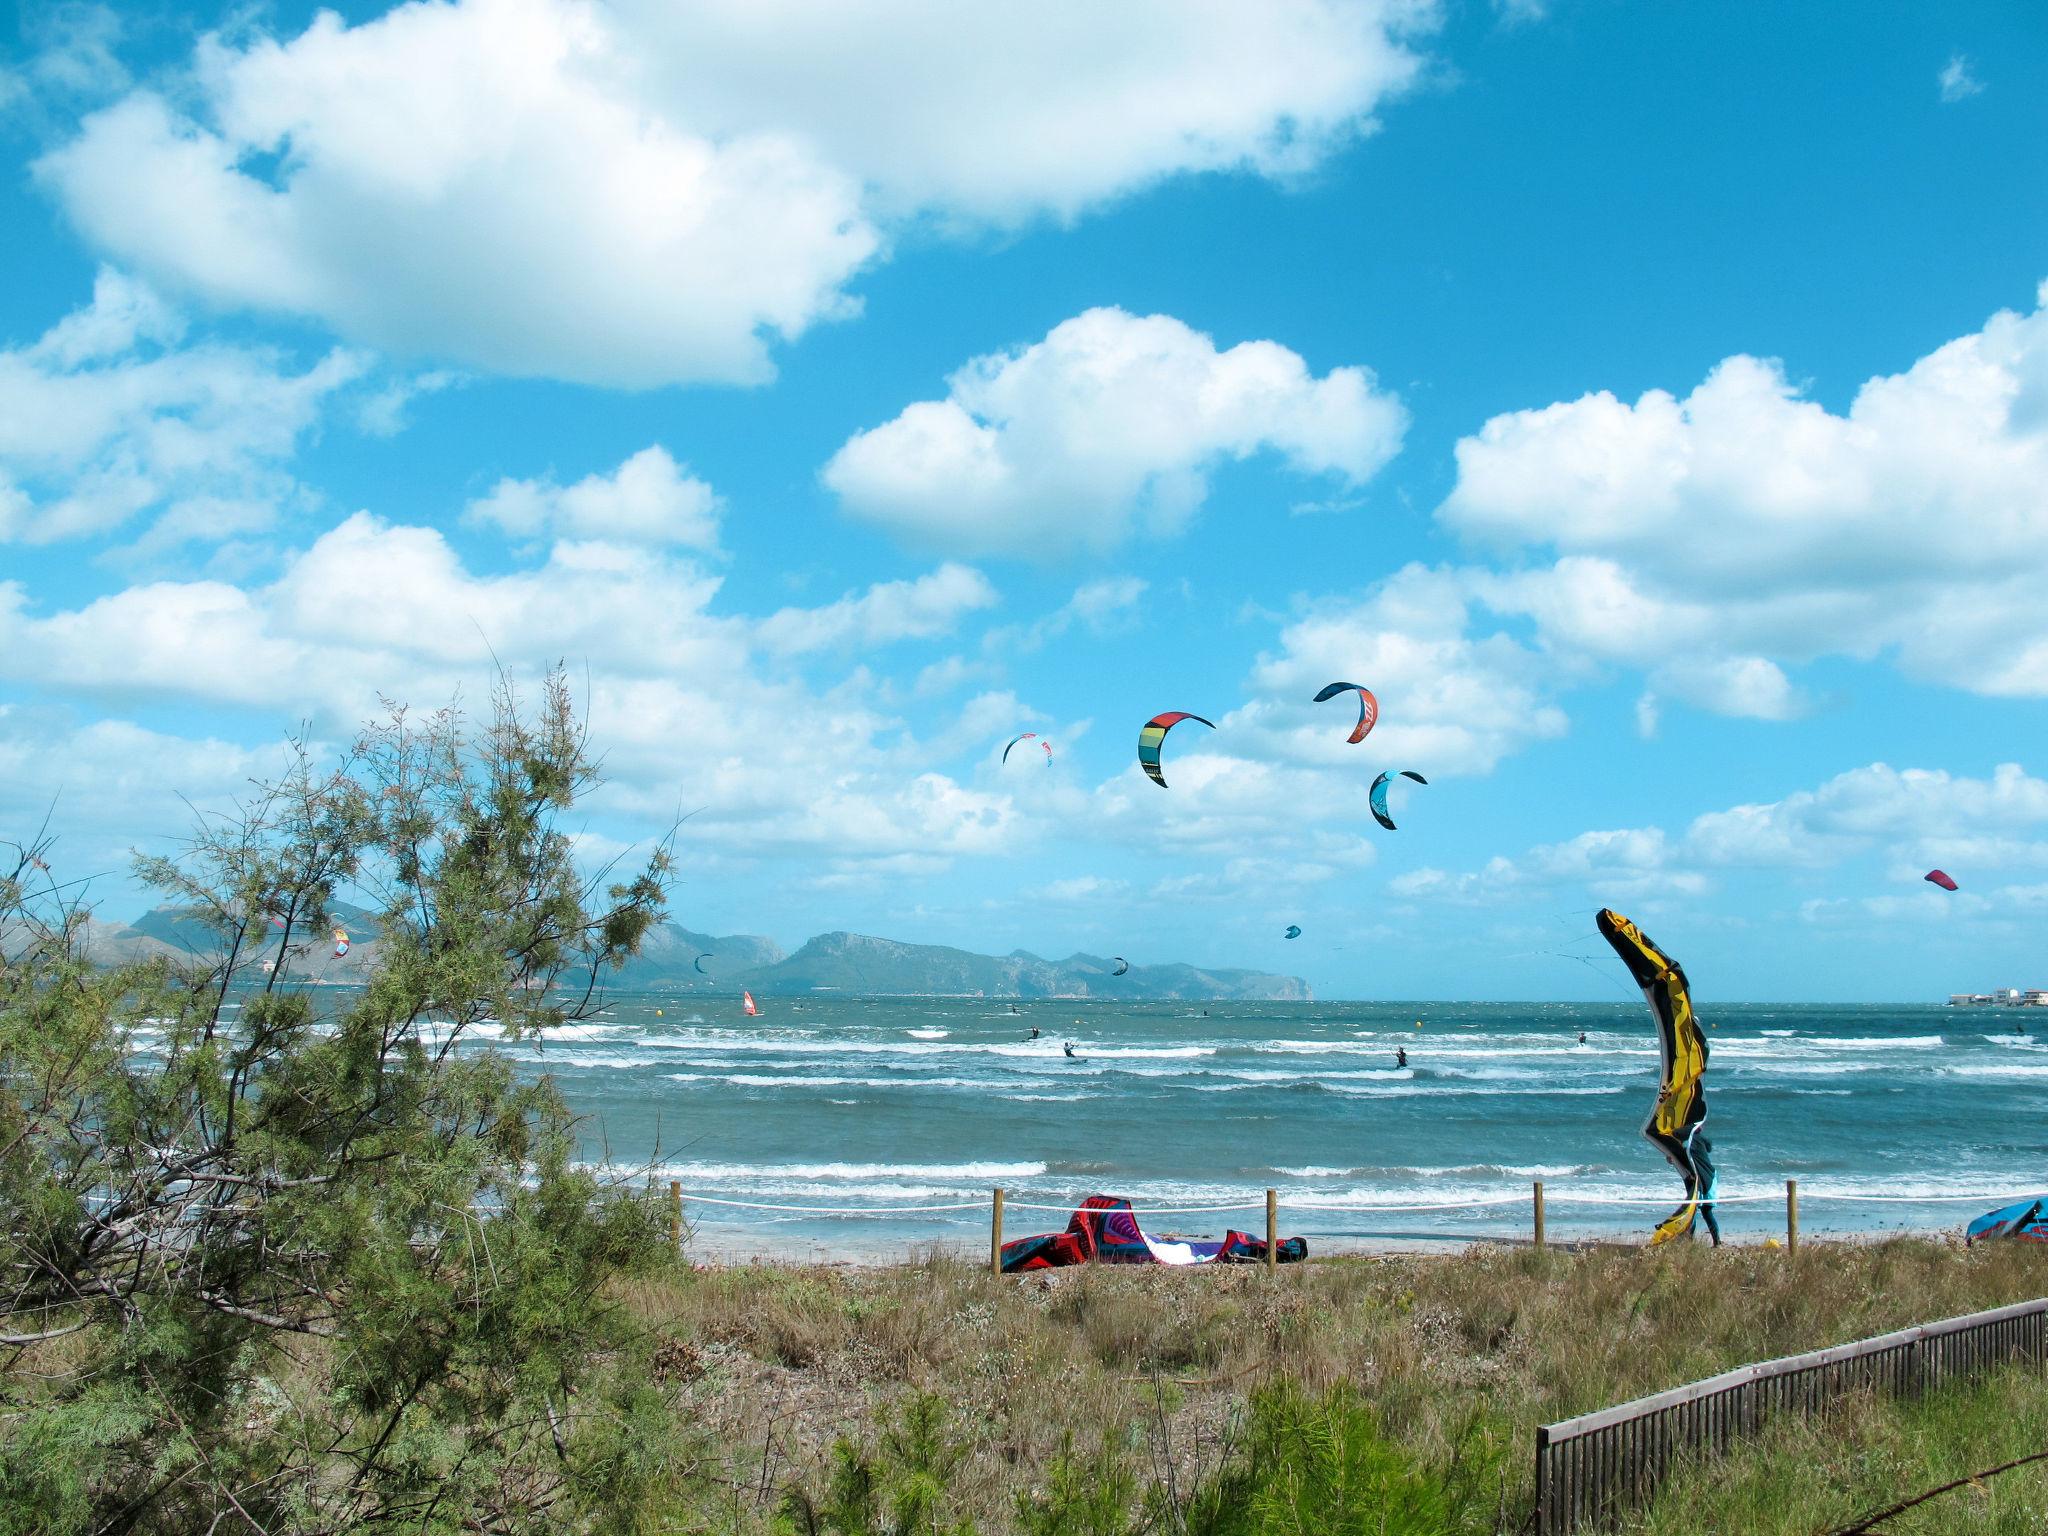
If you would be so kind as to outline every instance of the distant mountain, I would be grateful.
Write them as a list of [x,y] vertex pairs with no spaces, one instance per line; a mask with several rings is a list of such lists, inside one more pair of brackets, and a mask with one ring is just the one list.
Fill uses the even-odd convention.
[[1234,969],[1205,969],[1183,964],[1132,966],[1126,974],[1113,977],[1114,959],[1080,953],[1056,962],[1020,950],[998,958],[943,946],[917,945],[841,931],[814,937],[784,961],[733,979],[768,993],[794,993],[824,991],[904,995],[980,995],[1005,998],[1086,997],[1192,999],[1309,999],[1310,990],[1302,979]]
[[[1210,968],[1178,963],[1131,966],[1127,974],[1113,977],[1114,958],[1082,953],[1051,961],[1022,950],[992,957],[945,946],[920,945],[840,931],[814,937],[791,955],[765,936],[710,936],[669,923],[653,929],[638,955],[608,983],[627,988],[728,995],[742,987],[767,995],[833,992],[885,995],[979,995],[997,998],[1069,998],[1310,1000],[1312,993],[1302,978],[1238,969]],[[159,907],[128,924],[93,921],[87,931],[87,953],[102,964],[156,957],[203,958],[218,953],[214,932],[194,909]],[[350,935],[350,952],[336,958],[325,930],[294,932],[295,970],[309,981],[340,985],[365,981],[375,965],[380,928],[372,913],[338,903],[334,915]]]

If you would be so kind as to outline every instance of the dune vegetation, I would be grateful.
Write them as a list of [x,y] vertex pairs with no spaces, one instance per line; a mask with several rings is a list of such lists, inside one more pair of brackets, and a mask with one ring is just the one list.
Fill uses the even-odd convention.
[[[397,713],[333,765],[308,753],[233,816],[205,821],[183,859],[144,861],[142,876],[211,924],[214,951],[105,967],[81,952],[86,910],[36,840],[1,848],[0,948],[0,1536],[542,1532],[883,1536],[1519,1532],[1530,1522],[1533,1426],[1757,1360],[2043,1294],[2048,1254],[1904,1240],[1802,1249],[1474,1249],[1461,1254],[1184,1271],[1103,1267],[1003,1278],[945,1257],[876,1268],[698,1266],[669,1243],[666,1206],[635,1177],[578,1162],[575,1118],[553,1084],[464,1039],[541,1032],[590,1013],[665,909],[667,852],[618,877],[580,872],[563,818],[593,781],[582,733],[559,676],[531,712],[506,688],[483,723]],[[1821,1420],[1783,1423],[1725,1460],[1686,1468],[1633,1528],[1661,1533],[1830,1531],[1917,1492],[2048,1448],[2048,1380],[2014,1367],[1916,1403],[1861,1397]],[[1883,1529],[2000,1533],[2048,1527],[2048,1474],[2032,1463],[1905,1513]],[[386,937],[367,985],[321,993],[291,980],[343,895],[373,904]]]

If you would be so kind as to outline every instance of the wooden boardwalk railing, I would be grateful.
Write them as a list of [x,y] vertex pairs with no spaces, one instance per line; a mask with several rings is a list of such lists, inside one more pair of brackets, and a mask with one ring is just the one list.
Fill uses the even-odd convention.
[[1536,1442],[1536,1536],[1564,1536],[1596,1527],[1654,1494],[1675,1460],[1691,1450],[1724,1451],[1735,1437],[1755,1433],[1773,1414],[1822,1411],[1848,1393],[1869,1388],[1910,1395],[2009,1360],[2048,1361],[2048,1297],[1742,1368],[1693,1384],[1538,1428]]

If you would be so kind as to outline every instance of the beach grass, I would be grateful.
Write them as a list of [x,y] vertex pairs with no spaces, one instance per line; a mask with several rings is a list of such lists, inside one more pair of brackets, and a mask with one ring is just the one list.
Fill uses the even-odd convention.
[[[657,1342],[655,1357],[703,1447],[704,1492],[683,1526],[833,1525],[833,1479],[864,1468],[872,1491],[889,1485],[907,1414],[923,1413],[925,1441],[943,1445],[943,1495],[918,1518],[994,1531],[1100,1528],[1104,1516],[1075,1513],[1075,1480],[1120,1488],[1130,1529],[1238,1529],[1216,1511],[1262,1504],[1286,1527],[1286,1489],[1255,1495],[1258,1457],[1288,1461],[1287,1445],[1352,1447],[1357,1465],[1333,1486],[1381,1476],[1414,1495],[1421,1529],[1514,1531],[1527,1519],[1533,1487],[1533,1426],[1755,1362],[2048,1293],[2048,1254],[2013,1244],[1972,1250],[1938,1240],[1811,1244],[1796,1254],[1761,1248],[1474,1249],[1457,1255],[1329,1259],[1280,1270],[1099,1267],[999,1279],[955,1259],[876,1268],[725,1266],[641,1277],[623,1298]],[[1954,1477],[2048,1446],[2048,1380],[2014,1369],[1914,1404],[1860,1396],[1821,1422],[1783,1425],[1729,1458],[1685,1470],[1662,1500],[1632,1520],[1640,1531],[1815,1532]],[[2048,1479],[2025,1468],[1884,1530],[2048,1530]]]

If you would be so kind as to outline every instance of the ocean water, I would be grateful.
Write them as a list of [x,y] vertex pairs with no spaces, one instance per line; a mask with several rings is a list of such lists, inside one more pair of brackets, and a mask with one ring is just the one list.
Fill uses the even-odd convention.
[[[691,1223],[707,1252],[901,1252],[922,1244],[985,1245],[989,1186],[1006,1187],[1008,1236],[1060,1228],[1073,1201],[1095,1191],[1127,1196],[1141,1208],[1245,1204],[1253,1209],[1162,1215],[1147,1225],[1184,1234],[1263,1227],[1263,1189],[1279,1189],[1283,1231],[1335,1246],[1400,1236],[1526,1236],[1530,1181],[1545,1180],[1550,1236],[1643,1235],[1679,1198],[1678,1178],[1640,1132],[1659,1082],[1656,1032],[1642,1004],[1108,1003],[846,998],[766,999],[756,1020],[732,1001],[617,994],[599,1018],[516,1054],[530,1069],[551,1071],[584,1119],[589,1154],[683,1186]],[[2048,1190],[2048,1013],[1944,1008],[1737,1005],[1712,1008],[1707,1089],[1724,1236],[1754,1240],[1784,1230],[1784,1180],[1800,1179],[1802,1232],[1946,1231],[2018,1195]],[[897,1209],[967,1202],[973,1210]]]

